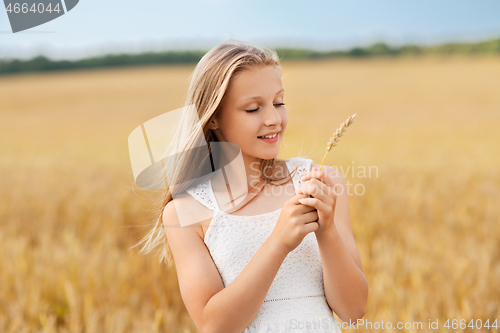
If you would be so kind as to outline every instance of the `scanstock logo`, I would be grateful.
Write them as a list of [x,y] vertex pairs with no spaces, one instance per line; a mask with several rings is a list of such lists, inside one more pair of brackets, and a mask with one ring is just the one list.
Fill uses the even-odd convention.
[[63,15],[73,9],[80,0],[16,0],[4,0],[5,6],[13,33],[21,31],[35,27],[55,19]]

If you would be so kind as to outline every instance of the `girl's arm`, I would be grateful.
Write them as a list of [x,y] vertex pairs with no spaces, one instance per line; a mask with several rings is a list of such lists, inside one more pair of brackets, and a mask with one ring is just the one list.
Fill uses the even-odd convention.
[[277,247],[268,238],[256,253],[242,272],[225,288],[213,296],[208,302],[205,307],[204,314],[206,321],[207,332],[235,332],[240,333],[249,325],[257,314],[278,271],[288,252]]
[[250,324],[258,312],[277,273],[289,251],[274,244],[280,244],[268,238],[256,253],[242,272],[229,285],[224,288],[220,275],[199,233],[202,228],[192,227],[180,227],[173,202],[169,202],[163,212],[166,236],[176,265],[181,295],[188,311],[201,333],[229,332],[241,333]]
[[334,222],[329,229],[322,230],[320,234],[316,234],[323,266],[325,293],[328,302],[333,311],[345,322],[355,322],[365,316],[368,294],[368,283],[364,274],[360,257],[353,235],[351,226],[348,194],[345,179],[339,171],[324,165],[325,173],[334,181],[337,195],[334,218]]

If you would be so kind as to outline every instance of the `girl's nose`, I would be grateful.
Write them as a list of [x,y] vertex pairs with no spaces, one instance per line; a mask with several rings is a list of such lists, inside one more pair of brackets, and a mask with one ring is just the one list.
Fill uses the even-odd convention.
[[267,112],[265,114],[265,118],[264,123],[266,126],[279,125],[280,125],[282,120],[278,112],[274,106],[273,104],[272,107],[268,108]]

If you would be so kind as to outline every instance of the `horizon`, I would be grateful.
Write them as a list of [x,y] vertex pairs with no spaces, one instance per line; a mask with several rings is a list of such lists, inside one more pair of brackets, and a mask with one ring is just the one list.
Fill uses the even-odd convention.
[[236,39],[274,48],[295,48],[322,51],[344,50],[355,47],[365,47],[380,42],[392,47],[407,45],[427,46],[451,43],[471,43],[498,38],[500,34],[500,21],[497,17],[500,10],[500,2],[491,0],[478,4],[462,0],[456,1],[444,0],[437,4],[429,0],[424,0],[417,3],[401,3],[394,0],[378,3],[362,0],[346,3],[334,3],[327,1],[314,1],[306,5],[296,0],[287,1],[285,6],[280,3],[258,0],[250,6],[242,1],[228,0],[196,0],[189,3],[180,2],[168,3],[152,0],[147,0],[140,2],[102,3],[81,2],[70,12],[54,20],[33,28],[12,34],[5,9],[0,11],[0,59],[28,59],[42,55],[54,60],[75,60],[108,54],[124,53],[129,54],[175,50],[208,49],[228,39]]
[[[439,47],[444,45],[465,44],[475,44],[492,41],[500,40],[500,36],[495,38],[485,39],[470,42],[466,41],[447,42],[430,44],[425,45],[421,44],[413,44],[391,45],[381,41],[376,41],[367,45],[359,46],[355,45],[347,48],[332,49],[318,50],[306,47],[270,47],[276,50],[285,49],[317,52],[321,53],[336,52],[348,52],[357,49],[363,49],[365,50],[377,44],[384,44],[390,49],[395,51],[402,47],[409,46],[415,46],[424,50],[428,47]],[[114,52],[98,54],[76,59],[54,59],[44,54],[37,54],[27,59],[15,58],[0,58],[0,61],[8,62],[17,60],[20,61],[29,61],[34,60],[37,58],[44,58],[52,62],[65,61],[76,62],[82,60],[86,60],[110,56],[138,56],[152,53],[153,54],[157,54],[171,52],[175,53],[178,52],[207,52],[209,48],[204,49],[197,47],[190,49],[168,49],[152,51],[150,50],[143,50],[140,52]],[[358,56],[347,56],[355,59]]]

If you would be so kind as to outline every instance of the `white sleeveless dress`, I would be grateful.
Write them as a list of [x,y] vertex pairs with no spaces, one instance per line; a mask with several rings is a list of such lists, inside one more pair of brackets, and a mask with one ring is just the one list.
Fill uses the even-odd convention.
[[[323,270],[317,240],[314,232],[309,232],[296,248],[287,255],[276,275],[261,307],[251,323],[243,332],[248,333],[271,332],[275,333],[290,332],[341,332],[337,322],[326,300],[324,291]],[[244,216],[231,215],[220,210],[212,190],[211,182],[208,180],[186,190],[191,195],[203,205],[214,211],[214,215],[206,232],[204,241],[221,276],[224,286],[229,285],[243,270],[257,251],[270,235],[274,229],[280,215],[281,209],[260,215]],[[312,160],[300,157],[290,158],[286,163],[290,173],[297,167],[297,171],[292,180],[296,190],[304,183],[299,179],[310,170]]]

